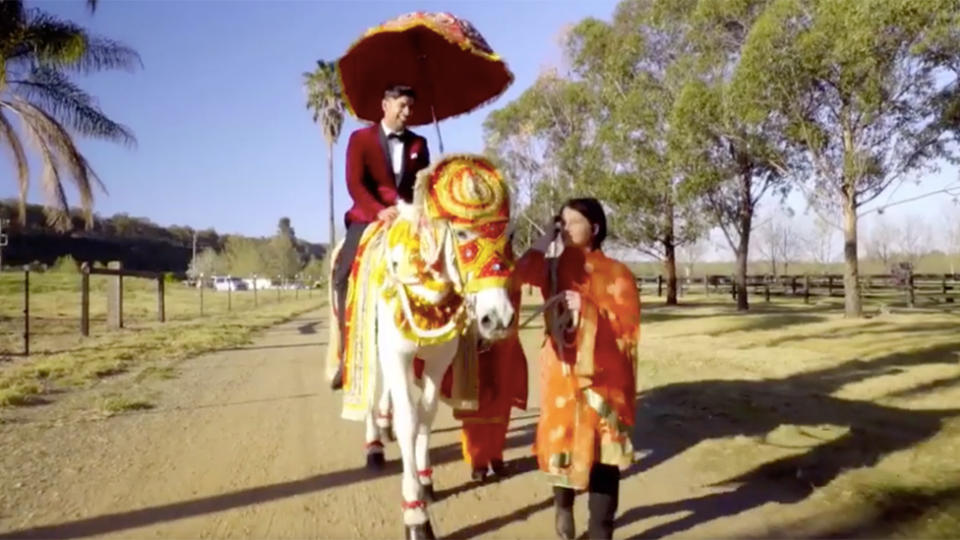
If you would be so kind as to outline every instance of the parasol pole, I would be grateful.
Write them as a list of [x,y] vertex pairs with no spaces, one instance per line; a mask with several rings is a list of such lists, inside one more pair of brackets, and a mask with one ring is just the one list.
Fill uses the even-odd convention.
[[433,104],[431,104],[431,112],[437,135],[439,144],[440,155],[444,155],[444,147],[438,121],[436,117],[435,110]]

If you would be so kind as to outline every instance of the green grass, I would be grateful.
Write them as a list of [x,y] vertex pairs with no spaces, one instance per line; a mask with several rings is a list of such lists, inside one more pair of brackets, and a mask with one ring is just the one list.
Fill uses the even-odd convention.
[[[156,282],[138,279],[124,279],[125,328],[118,330],[107,329],[105,289],[108,277],[91,276],[91,336],[84,338],[79,333],[79,274],[67,272],[31,273],[31,355],[27,357],[12,355],[9,362],[0,364],[0,407],[35,404],[53,390],[89,385],[102,378],[139,369],[137,377],[176,377],[172,369],[153,366],[157,363],[174,361],[207,352],[246,343],[254,332],[321,305],[323,295],[316,291],[259,291],[256,307],[252,291],[232,292],[228,311],[226,293],[204,290],[204,315],[199,314],[199,291],[169,282],[166,291],[167,323],[156,321]],[[18,287],[22,287],[22,274],[0,273],[0,351],[22,351],[17,334],[22,334],[22,293],[17,294]]]
[[[30,273],[30,353],[46,354],[73,349],[90,340],[80,336],[80,275],[74,271]],[[203,320],[240,312],[258,311],[268,306],[306,300],[318,301],[326,295],[320,290],[303,291],[277,290],[258,291],[256,295],[251,291],[218,292],[206,288],[203,293],[203,311],[201,315],[201,296],[199,290],[182,284],[167,282],[165,286],[165,318],[168,323]],[[23,272],[0,271],[0,354],[17,354],[23,352]],[[158,320],[156,281],[136,278],[124,278],[124,325],[131,330],[155,326]],[[107,326],[107,288],[112,276],[90,276],[90,337],[95,337],[113,333]]]
[[101,405],[101,409],[104,414],[108,416],[113,416],[124,412],[148,410],[155,407],[150,402],[144,399],[115,394],[104,396]]

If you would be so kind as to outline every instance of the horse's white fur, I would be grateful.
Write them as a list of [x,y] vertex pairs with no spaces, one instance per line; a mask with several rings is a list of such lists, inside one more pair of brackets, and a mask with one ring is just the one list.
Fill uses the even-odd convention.
[[[440,386],[444,375],[458,349],[458,337],[443,343],[427,346],[420,346],[406,339],[394,323],[392,308],[381,299],[377,303],[378,339],[378,357],[380,366],[379,399],[376,407],[381,416],[393,414],[393,426],[403,462],[402,493],[404,501],[418,501],[421,497],[421,485],[433,482],[429,477],[420,477],[416,472],[430,468],[429,449],[430,430],[437,410]],[[472,308],[473,325],[487,317],[493,322],[489,326],[477,325],[480,336],[488,340],[500,339],[508,334],[514,313],[507,291],[502,288],[489,288],[468,296],[467,301]],[[463,283],[457,269],[455,249],[452,239],[442,245],[446,276],[459,286]],[[340,338],[338,325],[331,318],[327,366],[328,380],[332,380],[337,368],[337,343]],[[385,421],[378,422],[372,409],[366,417],[366,438],[368,443],[381,440],[381,434],[390,427]],[[404,521],[408,526],[425,523],[428,518],[424,508],[404,509]],[[399,218],[416,223],[420,220],[420,211],[412,205],[399,203]],[[414,381],[413,362],[417,356],[425,361],[421,391]],[[428,297],[421,289],[413,289],[419,296]]]

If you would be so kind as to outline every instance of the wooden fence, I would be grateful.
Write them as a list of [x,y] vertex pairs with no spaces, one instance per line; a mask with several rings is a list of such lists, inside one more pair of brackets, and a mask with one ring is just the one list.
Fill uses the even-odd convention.
[[[902,300],[909,306],[914,306],[919,298],[934,303],[954,303],[960,301],[960,274],[912,274],[904,275],[884,274],[860,275],[862,297],[866,299],[877,299],[893,301]],[[746,285],[751,295],[762,295],[768,302],[772,296],[785,297],[802,297],[808,303],[811,297],[844,297],[843,276],[838,274],[822,275],[748,275]],[[708,275],[697,277],[678,277],[678,295],[701,293],[708,296],[713,295],[729,294],[734,299],[736,295],[736,282],[732,275]],[[655,290],[658,296],[664,296],[666,288],[666,280],[662,275],[637,277],[638,288],[645,292]]]

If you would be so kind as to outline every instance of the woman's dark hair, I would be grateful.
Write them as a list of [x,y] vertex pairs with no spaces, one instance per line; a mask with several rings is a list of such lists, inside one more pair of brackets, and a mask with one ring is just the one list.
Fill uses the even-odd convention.
[[409,97],[416,100],[416,93],[412,87],[403,85],[393,85],[384,90],[384,99],[388,98],[395,99],[401,97]]
[[[592,249],[598,249],[607,236],[607,224],[604,210],[600,202],[594,198],[575,198],[568,200],[561,208],[561,213],[564,208],[569,208],[578,212],[584,216],[592,225],[597,227],[597,232],[593,235]],[[559,214],[556,219],[560,220]]]

